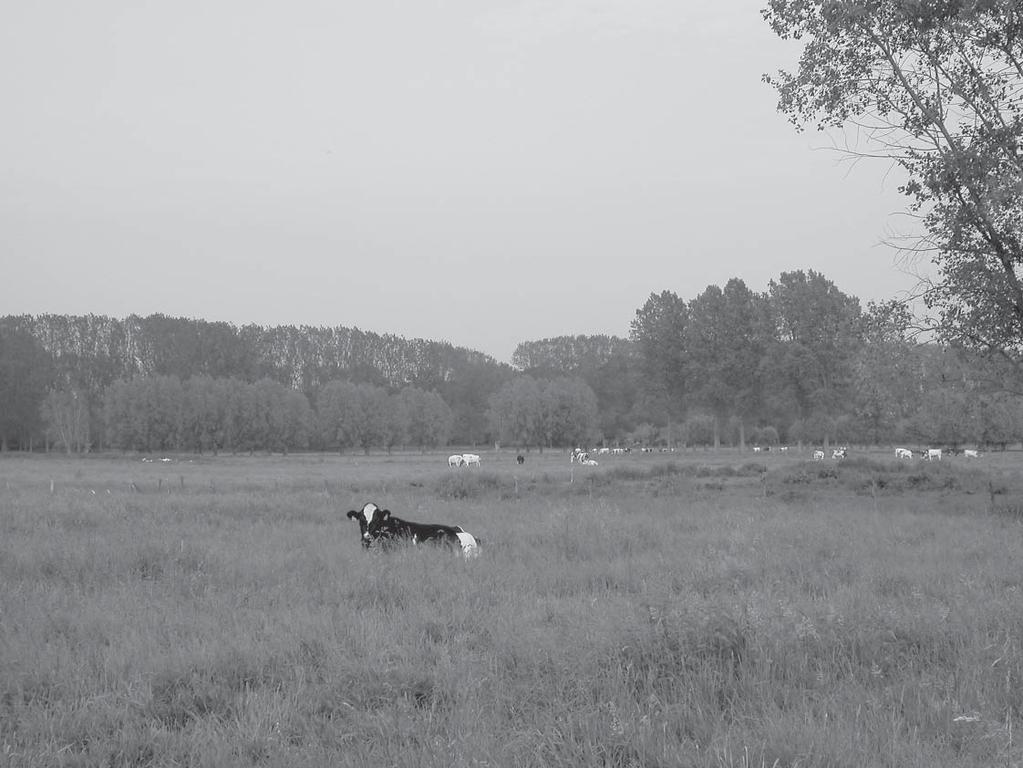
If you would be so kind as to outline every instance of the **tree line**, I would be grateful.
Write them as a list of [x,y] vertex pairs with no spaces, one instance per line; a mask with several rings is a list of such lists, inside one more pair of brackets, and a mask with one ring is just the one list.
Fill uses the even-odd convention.
[[915,342],[910,314],[897,301],[868,305],[866,310],[819,272],[785,272],[758,293],[736,278],[686,300],[670,290],[652,294],[633,316],[628,337],[581,335],[521,342],[508,365],[446,344],[337,329],[256,328],[160,316],[119,321],[98,317],[0,317],[0,434],[5,448],[113,449],[135,451],[366,451],[500,443],[526,449],[589,445],[710,446],[760,444],[1010,444],[1023,437],[1023,412],[1011,365],[959,345]]
[[820,273],[802,270],[782,273],[763,293],[752,292],[740,279],[730,280],[723,288],[711,285],[688,303],[670,291],[652,295],[637,313],[630,330],[643,380],[632,421],[643,423],[646,435],[659,424],[672,442],[720,445],[722,441],[735,445],[788,443],[889,445],[894,443],[958,445],[966,442],[1005,446],[1023,438],[1023,410],[1014,366],[1003,358],[983,354],[958,344],[915,343],[913,319],[904,305],[894,301],[869,304],[866,310]]
[[[513,369],[479,352],[437,341],[376,334],[355,328],[294,326],[262,327],[156,315],[120,319],[97,315],[69,316],[48,314],[37,316],[8,316],[0,318],[0,443],[3,449],[43,447],[49,439],[58,442],[67,425],[53,425],[54,404],[67,411],[70,397],[86,410],[78,415],[95,446],[105,443],[105,391],[116,383],[171,376],[182,382],[204,377],[250,384],[266,379],[302,394],[312,406],[321,389],[334,380],[373,385],[394,394],[407,386],[435,392],[451,405],[453,439],[470,444],[482,441],[486,435],[486,397]],[[42,399],[49,392],[55,392],[47,410],[42,411]]]
[[[145,452],[187,451],[200,453],[313,450],[337,451],[406,448],[430,449],[447,443],[451,435],[454,414],[439,395],[409,386],[392,393],[378,385],[331,380],[319,389],[313,403],[303,393],[266,377],[251,383],[234,378],[215,378],[199,374],[183,381],[177,377],[157,375],[117,381],[105,389],[102,406],[105,448]],[[68,451],[83,451],[92,441],[83,419],[80,431],[55,432],[52,425],[73,421],[68,404],[84,398],[52,390],[44,401],[44,418],[51,436]]]

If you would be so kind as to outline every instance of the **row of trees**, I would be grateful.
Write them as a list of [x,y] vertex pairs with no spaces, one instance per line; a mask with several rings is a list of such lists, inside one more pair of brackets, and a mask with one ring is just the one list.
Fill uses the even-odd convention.
[[[597,337],[587,353],[584,337],[521,344],[515,359],[532,365],[528,373],[578,375],[598,393],[598,436],[616,441],[704,445],[844,442],[862,444],[921,443],[954,444],[968,442],[1005,445],[1023,438],[1023,405],[1013,392],[1015,369],[1003,359],[982,355],[959,345],[920,344],[912,340],[913,320],[904,306],[896,302],[870,304],[864,312],[856,298],[844,294],[827,278],[813,270],[782,273],[764,292],[752,292],[739,278],[722,287],[711,285],[688,302],[670,290],[651,295],[634,317],[628,342]],[[557,369],[560,358],[572,361],[572,367]]]
[[[867,345],[864,335],[871,320],[863,318],[858,300],[843,293],[820,273],[797,271],[782,274],[765,293],[754,293],[739,279],[730,280],[723,288],[711,285],[688,303],[671,291],[652,296],[637,313],[630,329],[644,375],[647,412],[653,422],[667,423],[683,421],[691,413],[711,416],[715,446],[720,442],[720,424],[733,419],[739,426],[739,444],[744,444],[746,425],[775,424],[794,441],[831,439],[840,418],[854,414],[863,382],[855,376],[861,353]],[[891,331],[889,352],[904,341],[906,318],[889,307],[871,309],[871,318]],[[885,402],[888,429],[907,414],[899,412],[894,402]],[[872,439],[884,439],[887,435],[875,434]]]
[[99,423],[89,420],[88,394],[77,391],[50,390],[43,402],[42,413],[47,439],[70,453],[105,447],[130,451],[252,452],[257,450],[283,452],[308,449],[331,450],[413,447],[426,450],[448,443],[453,423],[452,411],[438,394],[408,386],[394,393],[373,384],[332,381],[320,387],[313,403],[304,394],[266,377],[250,384],[235,378],[217,378],[201,375],[183,381],[174,376],[150,376],[113,382],[103,393]]
[[48,390],[76,396],[87,405],[91,435],[101,434],[104,391],[116,382],[161,376],[176,377],[182,381],[201,376],[252,383],[268,378],[311,399],[327,382],[341,380],[377,386],[394,393],[407,386],[435,392],[452,405],[454,434],[459,441],[476,442],[485,438],[487,397],[513,373],[510,367],[480,353],[441,342],[377,334],[349,328],[233,326],[229,324],[157,315],[116,319],[96,315],[76,316],[44,315],[0,317],[0,447],[30,449],[44,440],[41,400]]
[[[50,390],[44,399],[41,412],[48,442],[71,453],[106,447],[126,451],[255,452],[284,452],[310,449],[343,451],[403,448],[432,449],[450,442],[454,420],[452,408],[436,393],[409,386],[393,393],[376,384],[331,381],[318,388],[312,402],[305,394],[266,377],[250,384],[234,378],[217,378],[201,375],[183,381],[174,376],[150,376],[113,382],[103,393],[100,423],[96,427],[89,418],[90,408],[87,392]],[[580,443],[593,434],[597,410],[596,396],[586,384],[572,378],[541,382],[527,376],[514,379],[492,396],[487,416],[494,432],[522,445],[554,446]]]

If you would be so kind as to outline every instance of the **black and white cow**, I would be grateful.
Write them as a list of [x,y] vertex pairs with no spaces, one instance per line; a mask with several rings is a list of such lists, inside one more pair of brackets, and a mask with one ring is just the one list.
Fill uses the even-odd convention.
[[521,454],[518,454],[516,458],[518,465],[523,465],[525,461],[525,457]]
[[415,544],[432,541],[459,547],[466,558],[478,556],[480,541],[470,534],[463,531],[461,527],[438,524],[427,524],[408,521],[392,516],[390,512],[371,502],[365,504],[360,511],[350,510],[347,514],[348,518],[358,520],[363,548],[369,548],[378,542],[382,547],[403,542]]
[[584,461],[589,459],[589,453],[581,448],[574,448],[570,456],[570,463],[578,462],[581,463]]

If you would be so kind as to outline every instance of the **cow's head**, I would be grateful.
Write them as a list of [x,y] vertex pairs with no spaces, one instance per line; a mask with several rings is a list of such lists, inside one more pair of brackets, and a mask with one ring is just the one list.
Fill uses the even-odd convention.
[[360,511],[350,510],[347,514],[348,518],[357,520],[359,524],[363,547],[370,547],[375,540],[388,530],[387,522],[390,516],[390,510],[381,509],[375,504],[371,502],[364,505]]

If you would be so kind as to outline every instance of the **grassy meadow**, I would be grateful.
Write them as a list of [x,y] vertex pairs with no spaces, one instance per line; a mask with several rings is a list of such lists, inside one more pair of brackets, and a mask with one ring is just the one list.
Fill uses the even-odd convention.
[[[817,464],[793,454],[696,453],[600,457],[599,468],[572,467],[565,452],[531,453],[520,468],[513,452],[484,452],[482,469],[448,469],[445,455],[186,457],[144,463],[137,457],[4,456],[0,466],[0,766],[606,766],[610,767],[1015,766],[1023,762],[1023,455],[991,454],[978,461],[896,462],[887,451]],[[344,512],[371,500],[410,520],[459,524],[484,540],[482,556],[469,562],[446,550],[424,547],[384,553],[361,550],[357,526]]]

